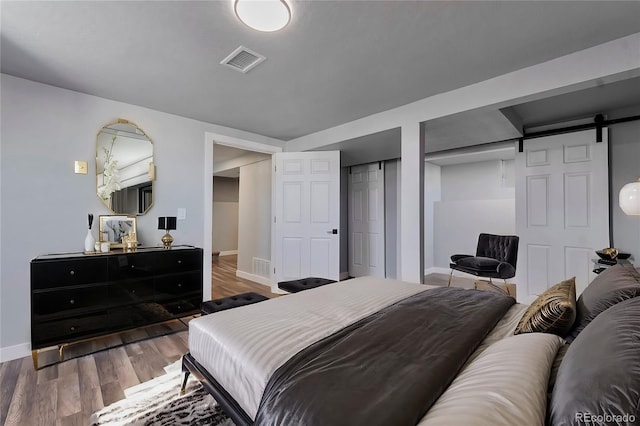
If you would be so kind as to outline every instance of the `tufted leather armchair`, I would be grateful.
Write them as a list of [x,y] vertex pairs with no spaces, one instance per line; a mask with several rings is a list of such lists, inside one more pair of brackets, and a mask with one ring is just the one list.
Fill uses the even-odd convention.
[[519,237],[510,235],[498,235],[482,233],[479,235],[476,256],[464,254],[454,254],[451,258],[450,268],[452,269],[449,281],[449,286],[451,283],[451,279],[454,269],[477,276],[491,279],[498,278],[505,280],[515,276],[518,250]]

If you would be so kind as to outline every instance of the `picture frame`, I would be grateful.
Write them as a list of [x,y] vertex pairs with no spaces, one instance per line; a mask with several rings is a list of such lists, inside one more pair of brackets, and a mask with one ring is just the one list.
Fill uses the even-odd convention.
[[122,237],[129,235],[130,232],[137,234],[137,217],[133,215],[99,215],[99,242],[110,242],[111,248],[123,248]]

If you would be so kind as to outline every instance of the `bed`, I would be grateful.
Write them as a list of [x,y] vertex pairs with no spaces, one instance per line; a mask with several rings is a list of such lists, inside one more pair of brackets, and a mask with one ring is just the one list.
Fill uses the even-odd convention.
[[[457,424],[543,424],[555,414],[558,419],[569,416],[560,406],[578,410],[581,406],[549,398],[548,387],[555,363],[562,386],[575,386],[575,374],[567,376],[571,368],[581,368],[580,361],[559,363],[557,353],[562,353],[571,360],[575,357],[558,336],[547,333],[513,334],[529,307],[503,295],[488,292],[437,287],[369,277],[363,277],[201,317],[190,321],[189,352],[183,358],[183,369],[195,375],[237,425],[251,424],[362,425],[382,424],[431,426]],[[618,293],[612,298],[618,301],[640,296],[639,275],[626,284],[638,289],[622,299]],[[576,338],[581,354],[599,337]],[[628,393],[629,407],[639,407],[633,382]],[[624,344],[638,351],[640,339],[626,339]],[[634,357],[630,369],[640,378],[640,367]],[[638,304],[624,308],[639,314]],[[609,325],[618,315],[601,327],[610,335]],[[600,355],[620,360],[614,353]],[[591,327],[580,324],[582,334]],[[589,321],[596,323],[595,316],[591,310]],[[640,324],[633,332],[640,338]],[[593,371],[598,378],[603,372]],[[558,421],[553,424],[574,424]],[[608,287],[609,282],[596,287]]]

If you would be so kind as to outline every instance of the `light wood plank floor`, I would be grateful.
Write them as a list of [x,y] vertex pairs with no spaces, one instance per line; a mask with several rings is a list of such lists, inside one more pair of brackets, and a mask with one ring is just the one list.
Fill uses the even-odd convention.
[[[70,346],[65,352],[68,357],[77,357],[61,363],[55,363],[56,349],[40,355],[40,365],[53,364],[34,371],[31,356],[0,364],[0,424],[21,426],[36,425],[87,425],[91,414],[104,406],[124,398],[124,389],[164,374],[163,367],[179,359],[188,349],[188,334],[187,330],[159,337],[148,337],[185,327],[176,321],[100,338]],[[270,297],[279,296],[270,291],[269,287],[236,277],[235,273],[237,256],[224,256],[212,261],[212,292],[214,299],[252,291]],[[433,274],[426,277],[427,284],[447,286],[448,275]],[[453,286],[473,288],[473,281],[455,277]],[[113,348],[83,356],[79,356],[84,351],[90,352],[109,347]]]

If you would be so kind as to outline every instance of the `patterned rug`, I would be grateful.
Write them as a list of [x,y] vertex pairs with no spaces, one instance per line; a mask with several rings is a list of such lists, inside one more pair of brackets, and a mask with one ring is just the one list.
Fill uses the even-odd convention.
[[191,374],[189,378],[185,395],[179,397],[179,392],[182,380],[181,361],[177,361],[165,368],[166,374],[141,384],[132,387],[125,390],[125,399],[116,402],[98,411],[91,416],[90,422],[91,426],[104,425],[152,425],[156,426],[181,425],[210,425],[233,426],[233,423],[221,409],[213,398]]

